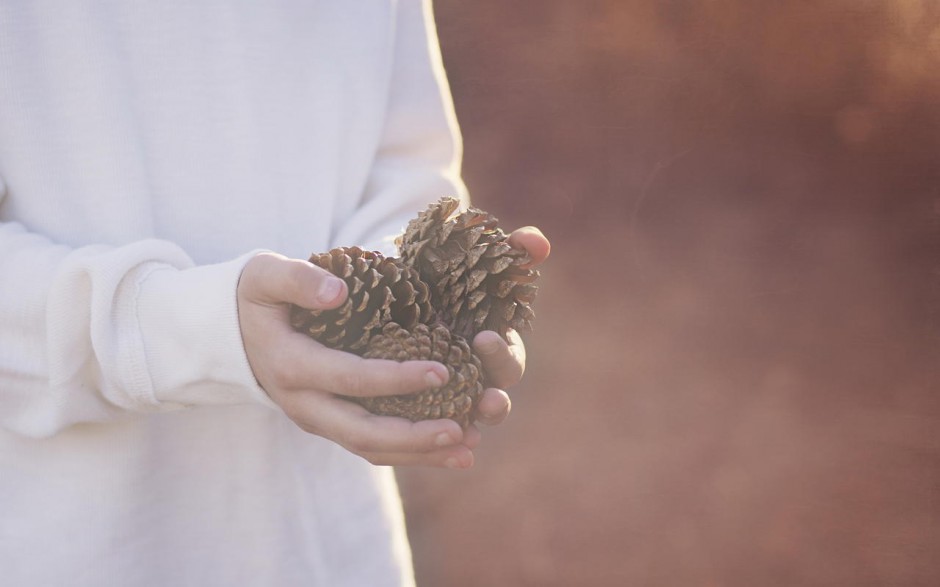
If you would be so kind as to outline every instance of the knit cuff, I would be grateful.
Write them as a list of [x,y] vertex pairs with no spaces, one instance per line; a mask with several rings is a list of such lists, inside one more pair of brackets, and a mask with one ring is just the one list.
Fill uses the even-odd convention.
[[229,262],[178,270],[165,265],[156,265],[143,273],[138,283],[137,318],[142,340],[149,385],[141,386],[150,397],[136,398],[144,403],[157,404],[164,409],[176,406],[217,405],[260,403],[276,409],[275,404],[258,384],[251,370],[242,341],[238,316],[237,285],[244,265],[253,257],[252,253]]

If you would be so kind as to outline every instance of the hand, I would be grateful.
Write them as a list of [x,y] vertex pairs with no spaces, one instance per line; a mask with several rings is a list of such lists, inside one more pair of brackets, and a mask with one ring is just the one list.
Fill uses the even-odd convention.
[[[496,386],[485,390],[478,406],[478,421],[487,425],[495,425],[501,423],[508,415],[511,409],[511,400],[504,390],[519,382],[525,370],[525,347],[517,332],[510,330],[507,334],[508,342],[492,330],[478,333],[473,342],[474,349],[481,358],[489,382]],[[529,254],[531,261],[528,266],[534,267],[542,263],[550,254],[550,243],[538,228],[530,227],[519,228],[509,236],[509,241],[512,246],[525,249]]]
[[392,395],[416,392],[445,383],[449,375],[442,364],[430,361],[396,361],[363,358],[326,347],[289,327],[289,308],[292,303],[311,309],[326,309],[338,307],[347,297],[346,282],[307,262],[264,252],[250,260],[243,270],[237,289],[239,317],[243,341],[251,368],[259,384],[292,421],[304,430],[331,440],[376,465],[418,465],[466,468],[473,464],[472,451],[481,439],[476,429],[464,431],[452,420],[432,420],[413,423],[405,419],[373,415],[362,407],[338,396]]

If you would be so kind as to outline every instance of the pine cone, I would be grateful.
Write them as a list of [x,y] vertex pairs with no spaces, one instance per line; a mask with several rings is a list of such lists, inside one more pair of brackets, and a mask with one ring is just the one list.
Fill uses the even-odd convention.
[[530,306],[535,296],[538,271],[524,267],[531,261],[526,251],[512,248],[494,216],[475,208],[456,214],[460,201],[446,197],[417,216],[398,242],[402,258],[390,258],[355,247],[339,248],[309,257],[311,262],[346,280],[350,296],[339,309],[314,311],[294,306],[291,311],[291,326],[330,347],[372,358],[403,360],[436,360],[446,365],[451,377],[446,385],[414,394],[386,397],[349,398],[377,414],[404,417],[413,421],[449,417],[465,428],[473,421],[475,409],[484,388],[482,364],[467,342],[482,329],[495,330],[505,337],[508,329],[529,330],[534,316]]
[[347,300],[338,308],[330,310],[311,310],[297,306],[292,306],[290,320],[292,327],[333,348],[362,353],[370,338],[379,332],[384,324],[394,321],[408,328],[429,320],[431,315],[428,286],[420,279],[416,271],[395,258],[387,258],[377,252],[365,251],[357,247],[340,247],[325,253],[312,255],[308,261],[346,280],[349,294]]
[[409,395],[356,398],[349,398],[376,414],[403,417],[413,421],[442,418],[451,418],[465,429],[473,420],[473,412],[482,393],[482,367],[479,359],[471,350],[466,340],[453,334],[443,325],[430,326],[419,324],[409,330],[391,321],[382,328],[382,332],[371,339],[363,356],[367,358],[391,359],[396,361],[415,360],[428,360],[439,361],[447,367],[450,377],[444,386]]
[[535,281],[539,275],[538,271],[523,267],[531,261],[526,251],[510,247],[506,234],[497,226],[498,222],[494,216],[476,208],[455,215],[459,205],[458,199],[447,197],[430,206],[410,222],[398,243],[401,257],[405,264],[413,266],[431,287],[432,303],[436,311],[436,317],[455,333],[469,340],[481,330],[494,330],[505,337],[509,328],[524,331],[530,330],[534,314],[531,306],[537,291]]

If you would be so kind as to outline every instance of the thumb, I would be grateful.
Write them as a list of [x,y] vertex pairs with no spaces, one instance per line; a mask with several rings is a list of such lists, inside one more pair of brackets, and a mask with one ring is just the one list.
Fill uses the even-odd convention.
[[346,283],[329,272],[306,261],[298,259],[291,259],[277,253],[260,253],[250,260],[244,268],[238,286],[238,294],[246,299],[257,303],[272,304],[292,303],[310,309],[328,309],[337,307],[345,300],[347,293]]
[[529,255],[532,261],[526,266],[533,267],[542,263],[549,255],[551,250],[551,246],[550,242],[538,228],[533,226],[526,226],[513,231],[509,236],[508,241],[511,246],[524,249]]

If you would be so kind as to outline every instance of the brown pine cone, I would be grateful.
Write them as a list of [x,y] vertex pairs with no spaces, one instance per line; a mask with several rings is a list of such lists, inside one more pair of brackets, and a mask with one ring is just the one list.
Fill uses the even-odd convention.
[[531,305],[536,296],[538,271],[525,267],[531,261],[526,251],[510,247],[506,234],[499,228],[497,218],[475,207],[455,215],[460,203],[456,198],[442,198],[411,221],[398,242],[401,257],[405,264],[414,267],[431,288],[432,301],[437,319],[445,324],[455,333],[469,340],[481,330],[494,330],[505,337],[509,328],[524,331],[530,330],[534,314]]
[[311,310],[297,306],[291,307],[290,322],[293,328],[306,334],[332,348],[361,353],[371,337],[380,332],[383,325],[391,321],[410,327],[430,319],[431,311],[428,286],[420,279],[416,271],[395,258],[387,258],[377,252],[365,251],[358,247],[338,247],[326,253],[312,255],[308,261],[346,280],[349,294],[347,300],[338,308],[330,310]]
[[378,397],[349,398],[364,406],[372,413],[406,418],[413,421],[442,418],[451,418],[465,429],[473,420],[475,407],[482,393],[482,367],[479,359],[471,350],[466,340],[452,333],[443,325],[430,326],[419,324],[409,330],[391,321],[382,328],[382,332],[371,339],[363,356],[367,358],[391,359],[396,361],[415,360],[430,360],[442,362],[447,368],[450,376],[447,385],[414,394]]

